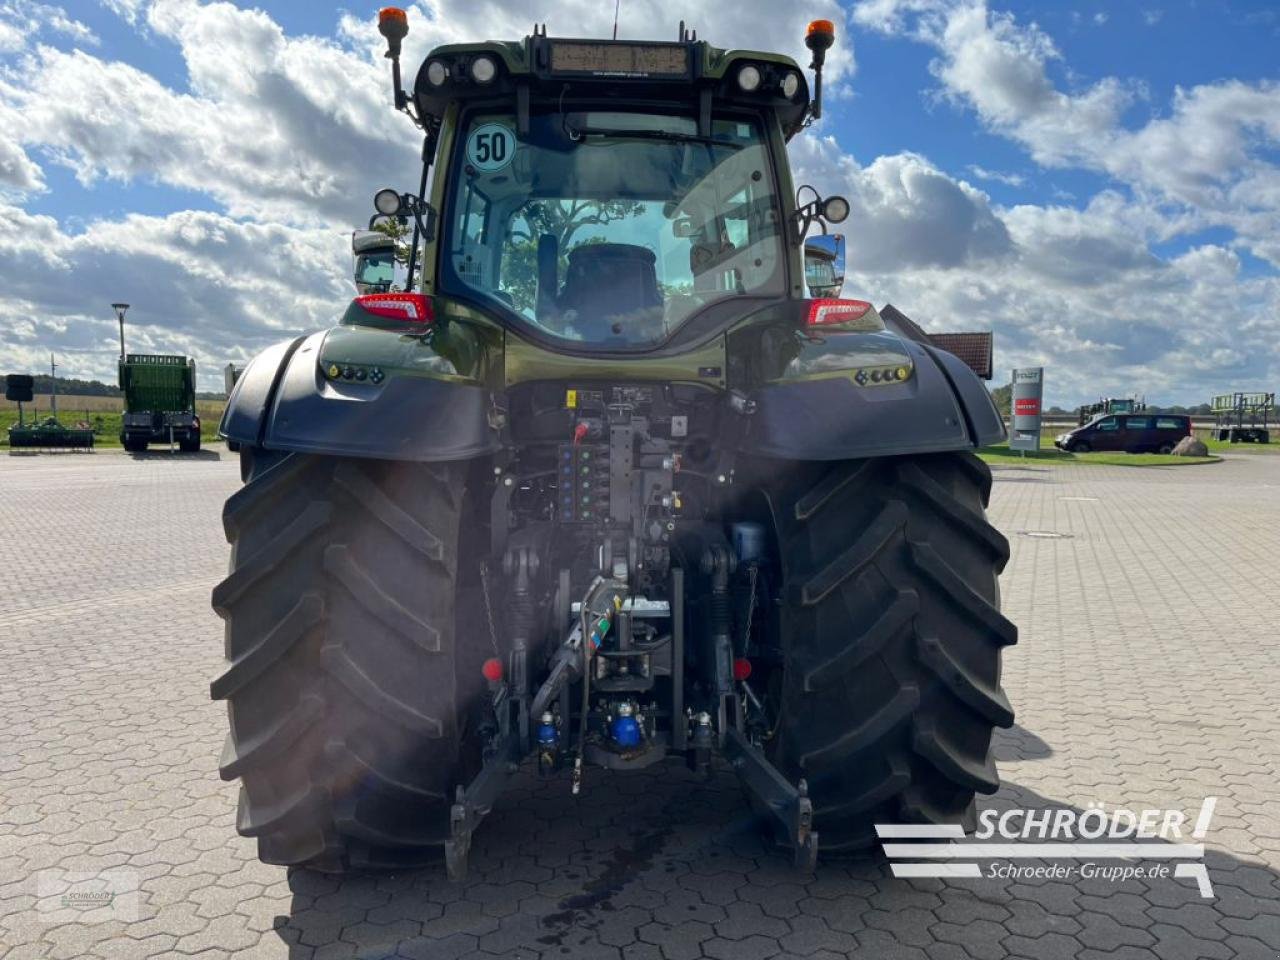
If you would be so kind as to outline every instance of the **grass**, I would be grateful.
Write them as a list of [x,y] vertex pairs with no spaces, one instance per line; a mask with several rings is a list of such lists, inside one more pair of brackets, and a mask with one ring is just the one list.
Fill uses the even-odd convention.
[[1232,443],[1225,441],[1198,436],[1206,445],[1211,453],[1266,454],[1280,453],[1280,429],[1272,429],[1271,434],[1271,442],[1267,444],[1245,443]]
[[1020,465],[1037,463],[1052,464],[1069,463],[1137,467],[1164,466],[1177,466],[1220,462],[1221,458],[1217,456],[1199,457],[1180,457],[1158,454],[1131,454],[1120,452],[1087,453],[1079,454],[1062,451],[1054,447],[1050,441],[1047,446],[1042,446],[1040,451],[1023,456],[1022,452],[1010,450],[1006,442],[977,450],[978,456],[989,464]]
[[[58,396],[58,419],[65,427],[76,427],[84,423],[94,430],[96,447],[117,448],[121,446],[119,439],[122,416],[122,402],[115,398],[91,396]],[[222,401],[196,400],[197,412],[201,419],[202,442],[211,442],[217,440],[217,428],[224,405]],[[17,404],[5,400],[0,408],[0,448],[8,448],[8,427],[18,421]],[[43,420],[50,415],[49,397],[38,395],[33,403],[24,404],[24,419],[29,423],[34,419]]]

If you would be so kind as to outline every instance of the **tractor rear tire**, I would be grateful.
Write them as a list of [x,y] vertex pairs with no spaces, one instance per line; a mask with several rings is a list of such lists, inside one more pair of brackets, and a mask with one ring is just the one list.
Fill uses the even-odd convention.
[[1016,642],[1017,628],[999,612],[998,576],[1009,556],[1008,541],[984,518],[992,481],[988,466],[966,453],[806,464],[770,495],[783,567],[782,641],[785,660],[779,702],[778,730],[771,745],[774,762],[793,779],[806,779],[813,802],[820,854],[853,852],[876,844],[876,823],[959,823],[974,829],[975,793],[993,794],[1000,785],[990,748],[994,728],[1011,726],[1014,713],[1000,685],[1001,649]]
[[438,859],[448,832],[450,807],[456,786],[478,770],[480,750],[474,708],[485,691],[480,664],[489,646],[462,632],[457,613],[474,599],[458,592],[475,568],[467,541],[484,539],[463,528],[467,466],[353,459],[242,449],[246,485],[227,500],[222,521],[232,549],[231,574],[213,590],[212,605],[225,622],[226,671],[211,684],[211,697],[228,702],[230,730],[220,763],[222,779],[241,781],[236,829],[257,840],[260,859],[270,864],[303,865],[323,871],[411,867]]
[[201,448],[201,438],[198,433],[186,437],[179,441],[179,451],[186,453],[190,453],[199,452]]

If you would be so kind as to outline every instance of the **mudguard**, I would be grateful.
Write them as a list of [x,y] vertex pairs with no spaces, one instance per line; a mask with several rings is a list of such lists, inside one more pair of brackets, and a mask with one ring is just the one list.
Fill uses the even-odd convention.
[[1004,425],[987,390],[970,368],[950,353],[910,340],[895,338],[913,363],[913,375],[905,382],[869,387],[857,384],[852,376],[844,375],[775,380],[758,388],[752,395],[756,405],[744,445],[747,453],[789,460],[836,460],[963,450],[990,445],[1006,437]]
[[268,449],[420,462],[459,460],[493,452],[499,448],[497,433],[489,423],[490,396],[483,386],[458,380],[420,376],[390,376],[381,382],[345,382],[325,377],[319,357],[328,332],[323,332],[277,344],[260,353],[242,373],[228,400],[218,433],[229,441]]

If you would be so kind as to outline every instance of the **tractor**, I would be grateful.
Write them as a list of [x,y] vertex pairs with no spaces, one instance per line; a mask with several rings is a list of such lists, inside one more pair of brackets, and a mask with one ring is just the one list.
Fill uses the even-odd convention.
[[210,684],[231,722],[220,775],[240,782],[238,832],[256,839],[262,861],[335,872],[443,863],[451,878],[465,874],[473,836],[514,776],[542,776],[570,802],[590,803],[593,783],[661,764],[736,771],[765,829],[801,868],[874,845],[877,824],[974,824],[975,796],[997,790],[992,731],[1014,720],[1000,682],[1001,652],[1018,634],[999,609],[999,581],[1009,543],[985,518],[993,476],[973,451],[1004,438],[1003,422],[980,380],[953,355],[890,333],[869,301],[808,294],[804,240],[847,218],[849,202],[793,185],[785,146],[821,115],[822,68],[835,31],[827,20],[808,26],[814,85],[788,56],[713,47],[681,24],[674,41],[560,39],[539,26],[522,41],[451,44],[431,50],[406,91],[398,62],[409,22],[401,9],[380,11],[395,105],[423,130],[421,186],[377,191],[371,225],[412,225],[405,285],[355,296],[334,327],[274,344],[249,363],[230,397],[219,432],[238,445],[243,485],[224,505],[232,567],[211,598],[225,625],[225,670]]

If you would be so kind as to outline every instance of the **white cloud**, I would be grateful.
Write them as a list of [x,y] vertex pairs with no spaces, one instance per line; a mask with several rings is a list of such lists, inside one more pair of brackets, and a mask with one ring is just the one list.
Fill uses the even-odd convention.
[[159,2],[149,10],[149,22],[155,31],[179,41],[190,72],[192,93],[177,92],[129,64],[104,60],[88,53],[41,46],[25,58],[22,83],[8,93],[8,114],[23,120],[8,136],[44,148],[74,170],[82,184],[102,178],[155,181],[208,194],[236,215],[298,223],[351,222],[367,216],[371,187],[353,192],[352,184],[409,183],[417,154],[413,125],[389,109],[384,77],[375,65],[326,40],[287,37],[266,15],[221,4],[200,7],[184,2]]
[[42,172],[37,164],[33,162],[18,143],[14,142],[10,133],[0,128],[0,195],[7,194],[21,195],[40,191],[44,185]]
[[969,164],[966,169],[974,176],[980,179],[996,182],[1015,187],[1022,187],[1026,182],[1026,177],[1020,174],[991,170],[976,164]]
[[9,54],[25,49],[33,38],[43,30],[80,44],[97,46],[100,40],[87,25],[69,16],[63,7],[24,0],[3,0],[0,4],[0,54]]
[[1218,225],[1232,229],[1255,254],[1280,265],[1275,237],[1280,227],[1280,194],[1271,186],[1280,179],[1280,168],[1267,157],[1280,143],[1280,83],[1227,80],[1177,90],[1167,112],[1133,128],[1125,123],[1126,111],[1145,95],[1141,83],[1108,76],[1078,90],[1064,92],[1050,79],[1049,64],[1062,58],[1051,38],[1035,23],[1019,23],[1011,14],[994,12],[981,0],[872,0],[854,8],[854,21],[882,32],[906,34],[934,47],[939,54],[931,68],[948,99],[973,109],[985,126],[1022,144],[1037,163],[1047,167],[1078,167],[1104,173],[1164,207],[1190,231]]
[[51,217],[30,215],[17,208],[0,205],[0,247],[4,260],[4,281],[0,289],[0,362],[13,369],[40,369],[51,349],[58,351],[65,375],[113,380],[117,329],[109,304],[120,299],[132,303],[127,329],[131,350],[184,353],[198,358],[205,387],[218,385],[217,372],[228,360],[243,361],[271,342],[331,324],[350,293],[346,277],[350,268],[349,238],[327,228],[304,229],[241,222],[218,214],[190,211],[163,217],[129,216],[120,221],[93,222],[82,234],[68,235]]
[[791,153],[796,183],[811,183],[824,195],[840,193],[848,197],[851,208],[848,224],[869,242],[850,244],[847,256],[852,267],[868,271],[896,271],[913,268],[974,266],[1009,252],[1010,240],[1006,226],[994,215],[986,195],[966,184],[953,180],[922,157],[911,153],[883,156],[864,167],[840,151],[834,139],[811,136],[793,142]]

